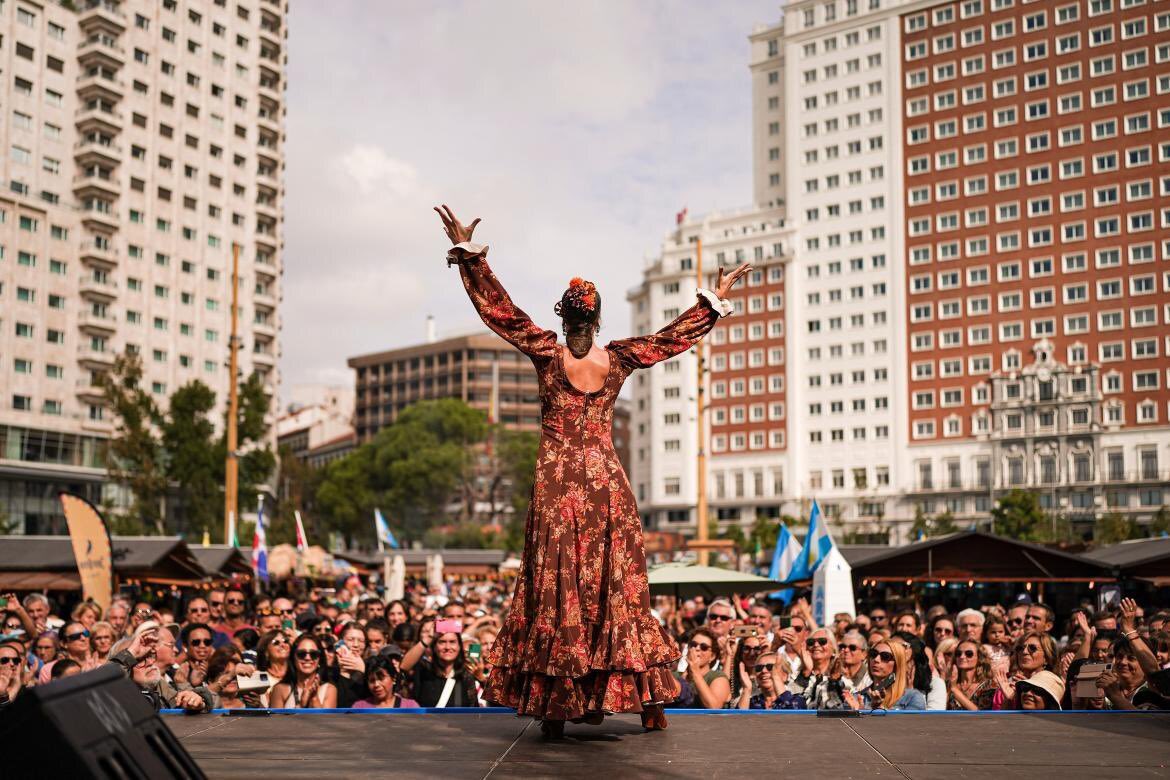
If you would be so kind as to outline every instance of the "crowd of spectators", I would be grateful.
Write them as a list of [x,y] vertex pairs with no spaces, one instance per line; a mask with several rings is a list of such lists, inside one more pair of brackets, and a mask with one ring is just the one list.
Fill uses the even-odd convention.
[[[91,601],[66,609],[41,593],[0,595],[0,710],[26,690],[109,664],[119,668],[155,706],[197,712],[241,708],[390,708],[483,706],[488,655],[510,603],[510,587],[496,581],[462,581],[438,589],[412,583],[403,599],[387,602],[353,577],[338,589],[313,587],[256,596],[242,588],[199,590],[161,604],[120,596],[104,611]],[[917,710],[1163,709],[1170,707],[1170,610],[1147,613],[1134,599],[1123,599],[1117,609],[1098,612],[1083,604],[1060,623],[1049,605],[1028,600],[949,613],[942,606],[895,611],[879,604],[818,626],[804,598],[786,607],[757,597],[677,601],[657,596],[653,611],[683,649],[677,672],[680,694],[674,708]]]
[[767,604],[733,597],[704,604],[700,598],[675,608],[669,600],[658,600],[659,617],[685,642],[679,676],[683,693],[674,707],[760,709],[949,710],[1170,709],[1170,610],[1148,614],[1134,599],[1122,599],[1118,609],[1096,612],[1087,604],[1079,605],[1060,626],[1050,606],[1024,599],[1005,608],[996,604],[949,614],[943,606],[894,612],[880,605],[857,615],[837,614],[830,625],[818,626],[805,599],[775,613]]

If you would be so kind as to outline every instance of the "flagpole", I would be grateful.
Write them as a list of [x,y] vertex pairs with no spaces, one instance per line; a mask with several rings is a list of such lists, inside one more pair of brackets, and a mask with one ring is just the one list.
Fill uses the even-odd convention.
[[[708,565],[708,552],[704,544],[708,539],[708,510],[706,488],[706,450],[704,416],[705,410],[703,344],[701,340],[696,346],[697,381],[696,406],[698,448],[697,453],[697,498],[696,515],[697,525],[696,540],[702,545],[698,551],[698,565]],[[698,287],[703,288],[702,253],[702,240],[700,235],[696,242],[696,278]]]
[[238,322],[239,244],[232,242],[232,279],[230,329],[229,390],[228,414],[226,436],[225,497],[225,543],[230,544],[227,538],[232,520],[238,511],[238,463],[236,451],[238,446]]

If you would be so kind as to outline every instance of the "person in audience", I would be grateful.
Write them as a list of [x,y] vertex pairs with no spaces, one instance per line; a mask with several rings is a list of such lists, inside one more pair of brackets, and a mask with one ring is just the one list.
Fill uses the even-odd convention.
[[676,706],[691,708],[722,709],[730,699],[731,692],[729,680],[723,670],[714,668],[715,660],[718,649],[718,637],[709,626],[701,626],[692,631],[686,643],[687,651],[687,665],[682,677],[684,695]]
[[77,605],[71,614],[72,621],[81,623],[87,631],[98,621],[102,619],[102,609],[95,603],[91,601],[84,601]]
[[333,684],[326,681],[323,669],[325,654],[318,637],[312,634],[302,634],[292,643],[292,659],[282,680],[273,687],[269,696],[269,707],[288,709],[306,709],[333,708],[337,706],[337,689]]
[[[357,580],[312,600],[307,590],[259,594],[251,599],[234,586],[226,592],[179,589],[158,600],[119,595],[104,612],[75,593],[55,602],[38,593],[3,594],[10,609],[0,611],[0,658],[11,656],[3,647],[19,650],[20,682],[14,693],[113,662],[158,706],[203,713],[209,708],[272,707],[317,708],[324,706],[388,707],[439,704],[446,690],[447,706],[491,706],[483,692],[487,658],[509,604],[507,585],[455,578],[433,593],[420,582],[407,581],[405,598],[384,605]],[[839,612],[827,627],[817,628],[804,598],[775,615],[763,598],[693,599],[677,605],[672,597],[654,598],[658,622],[678,639],[690,639],[677,680],[681,690],[671,707],[750,709],[916,707],[953,710],[1080,709],[1170,709],[1170,634],[1165,630],[1168,611],[1155,590],[1144,604],[1127,597],[1109,611],[1094,612],[1090,590],[1083,591],[1079,606],[1058,590],[1050,603],[987,604],[950,615],[940,602],[903,610],[904,601],[872,604],[855,618]],[[1096,697],[1075,697],[1077,673],[1089,663],[1114,664],[1099,678]],[[286,684],[277,700],[274,689],[240,693],[240,680],[259,670]],[[230,618],[240,626],[230,637],[212,629],[214,599],[221,601],[220,625]],[[124,655],[146,621],[151,621],[148,647],[139,641],[143,657]],[[181,615],[182,629],[162,624],[172,612]],[[681,632],[705,616],[706,624],[689,634]],[[897,675],[898,654],[905,654],[903,674]],[[311,657],[296,659],[294,642]],[[79,617],[67,623],[56,616],[56,603],[62,615]],[[732,630],[737,626],[754,626],[754,634]]]
[[937,648],[938,644],[947,639],[955,637],[956,633],[954,621],[950,615],[943,613],[932,618],[928,624],[929,630],[925,632],[925,637],[927,645],[932,651]]
[[946,676],[948,694],[946,708],[950,710],[964,710],[973,711],[993,709],[996,687],[993,677],[991,658],[986,646],[975,640],[967,638],[958,641],[954,648],[954,657]]
[[378,654],[370,657],[366,664],[365,678],[368,689],[368,696],[353,703],[353,708],[416,708],[420,706],[417,701],[404,697],[399,689],[399,678],[401,673],[397,661],[389,654]]
[[844,696],[845,702],[854,709],[877,710],[926,710],[926,698],[913,684],[914,671],[911,648],[900,638],[881,641],[869,649],[869,675],[873,681],[869,687],[857,694],[846,692]]
[[854,630],[846,632],[838,648],[841,661],[842,677],[847,687],[854,692],[859,691],[869,686],[873,682],[869,679],[867,660],[868,643],[864,637],[859,631]]
[[2,640],[0,644],[0,713],[16,701],[24,687],[26,666],[26,653],[22,643],[11,640]]
[[50,674],[51,680],[66,678],[82,673],[81,665],[71,659],[63,658],[58,661],[53,667]]
[[841,690],[840,682],[841,672],[840,661],[836,659],[837,653],[836,641],[830,630],[822,628],[813,631],[806,641],[802,659],[800,675],[795,680],[797,691],[810,709],[835,709],[841,706],[840,694]]
[[980,644],[984,641],[983,632],[987,618],[985,614],[978,610],[969,608],[960,611],[956,617],[957,629],[957,637],[961,640],[970,640]]
[[60,651],[57,635],[53,632],[46,631],[38,636],[33,646],[33,651],[43,666],[50,663],[57,659]]
[[207,663],[214,650],[212,628],[206,624],[190,623],[181,629],[181,641],[185,654],[185,659],[176,671],[175,678],[180,685],[200,686],[206,681]]
[[894,619],[893,629],[895,633],[903,632],[910,633],[921,636],[923,629],[922,624],[917,613],[913,611],[904,611],[897,614]]
[[1013,643],[1022,635],[1025,629],[1025,620],[1029,607],[1028,603],[1016,603],[1008,609],[1005,620],[1009,634]]
[[[451,619],[434,621],[433,638],[428,649],[421,640],[406,653],[401,663],[401,672],[413,674],[412,690],[413,697],[422,707],[479,707],[473,678],[468,672],[461,639],[462,625],[460,621]],[[429,656],[423,653],[429,649]]]
[[[121,634],[107,621],[97,621],[90,629],[90,635],[89,639],[91,652],[99,664],[108,661],[113,645],[117,638],[121,638]],[[115,612],[112,605],[110,612]]]
[[765,652],[758,656],[750,669],[745,668],[741,670],[740,693],[736,703],[737,709],[805,709],[805,703],[801,697],[787,689],[787,667],[774,652]]

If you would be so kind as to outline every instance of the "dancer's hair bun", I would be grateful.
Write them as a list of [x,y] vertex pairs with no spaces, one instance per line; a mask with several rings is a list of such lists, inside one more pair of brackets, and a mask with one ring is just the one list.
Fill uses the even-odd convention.
[[590,281],[577,277],[570,279],[569,285],[554,308],[555,312],[560,316],[572,319],[590,321],[596,320],[598,316],[600,307],[600,296],[595,285]]

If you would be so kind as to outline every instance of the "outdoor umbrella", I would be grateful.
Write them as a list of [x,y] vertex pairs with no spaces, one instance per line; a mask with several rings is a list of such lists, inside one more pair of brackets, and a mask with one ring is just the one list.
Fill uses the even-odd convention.
[[651,568],[648,575],[649,588],[652,595],[672,595],[678,598],[688,598],[700,595],[710,598],[775,590],[782,588],[783,584],[767,578],[732,570],[682,563],[666,563]]

